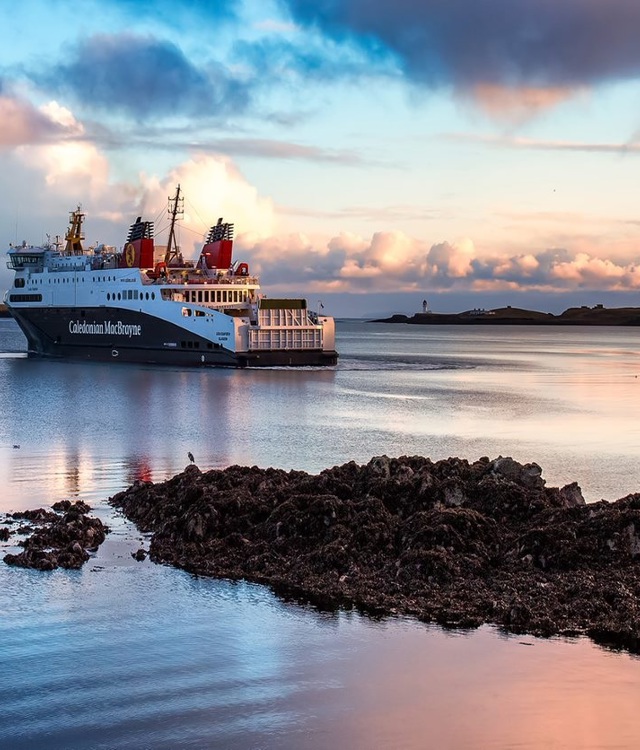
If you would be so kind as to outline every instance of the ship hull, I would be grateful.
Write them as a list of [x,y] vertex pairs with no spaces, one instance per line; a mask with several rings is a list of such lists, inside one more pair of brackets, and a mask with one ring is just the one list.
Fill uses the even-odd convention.
[[10,307],[9,311],[27,337],[29,356],[105,362],[136,363],[196,367],[228,367],[235,368],[252,367],[305,366],[314,367],[335,365],[338,360],[336,351],[310,350],[268,350],[237,352],[213,342],[175,324],[144,312],[103,307],[78,309],[73,307],[41,308]]

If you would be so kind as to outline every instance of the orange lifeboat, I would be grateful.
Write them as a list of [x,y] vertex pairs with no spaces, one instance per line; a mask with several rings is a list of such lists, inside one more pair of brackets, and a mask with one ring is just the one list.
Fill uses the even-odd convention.
[[167,274],[167,265],[165,261],[161,261],[156,263],[154,270],[152,272],[151,270],[147,271],[147,276],[153,279],[166,278]]

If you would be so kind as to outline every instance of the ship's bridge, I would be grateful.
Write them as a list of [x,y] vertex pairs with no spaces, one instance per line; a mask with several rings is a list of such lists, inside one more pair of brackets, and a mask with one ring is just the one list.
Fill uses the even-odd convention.
[[44,249],[33,247],[21,247],[17,248],[13,248],[8,252],[9,258],[7,263],[7,267],[12,270],[21,270],[27,268],[33,268],[42,267],[44,263]]

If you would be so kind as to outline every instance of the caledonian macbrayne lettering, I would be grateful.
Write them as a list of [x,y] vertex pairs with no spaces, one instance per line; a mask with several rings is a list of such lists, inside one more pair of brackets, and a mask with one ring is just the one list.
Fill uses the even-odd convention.
[[73,334],[102,335],[116,335],[130,337],[142,335],[142,326],[134,324],[126,324],[121,321],[114,322],[105,320],[104,323],[73,320],[69,322],[69,332]]

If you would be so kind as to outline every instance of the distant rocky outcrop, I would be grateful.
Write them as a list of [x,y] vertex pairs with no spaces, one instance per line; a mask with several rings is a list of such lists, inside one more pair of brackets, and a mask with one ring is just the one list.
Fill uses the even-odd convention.
[[[10,565],[41,570],[52,570],[58,567],[73,569],[79,568],[90,558],[89,551],[94,551],[104,540],[109,530],[99,519],[87,516],[90,508],[85,502],[64,500],[53,505],[53,512],[42,508],[8,514],[5,523],[24,519],[32,525],[22,526],[16,532],[30,534],[27,538],[17,543],[25,549],[18,554],[8,554],[4,556],[4,562]],[[2,537],[5,541],[9,539],[11,532],[5,525]]]
[[586,504],[576,483],[560,488],[546,487],[538,464],[521,464],[510,458],[482,459],[472,463],[456,458],[435,462],[420,456],[395,458],[379,456],[362,466],[352,462],[311,475],[304,472],[237,466],[202,473],[194,464],[164,483],[139,482],[109,500],[144,531],[151,532],[150,559],[199,574],[268,584],[280,595],[307,600],[323,608],[354,607],[378,615],[403,614],[451,627],[473,627],[491,622],[510,631],[547,636],[555,634],[588,634],[597,641],[640,651],[640,495],[631,495],[612,503]]
[[390,317],[376,320],[371,322],[402,323],[424,325],[532,325],[555,326],[640,326],[640,308],[606,308],[600,304],[593,307],[581,307],[569,308],[559,315],[511,307],[498,308],[489,310],[475,309],[457,313],[420,312],[411,316],[396,314]]

